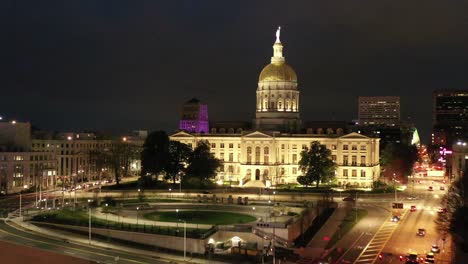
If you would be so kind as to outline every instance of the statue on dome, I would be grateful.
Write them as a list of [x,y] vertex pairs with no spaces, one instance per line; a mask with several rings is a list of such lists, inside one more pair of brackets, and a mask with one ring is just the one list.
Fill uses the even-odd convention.
[[280,33],[281,27],[279,26],[276,32],[276,42],[280,43]]

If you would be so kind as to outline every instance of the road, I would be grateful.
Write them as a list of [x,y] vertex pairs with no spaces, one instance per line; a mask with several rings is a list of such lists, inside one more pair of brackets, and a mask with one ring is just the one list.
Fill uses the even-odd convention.
[[30,233],[13,228],[3,221],[0,221],[0,240],[7,241],[15,244],[38,248],[44,250],[55,252],[61,254],[94,261],[102,263],[142,263],[169,263],[169,260],[159,260],[156,258],[143,256],[136,254],[132,254],[120,251],[104,249],[98,248],[100,247],[80,245],[57,240]]

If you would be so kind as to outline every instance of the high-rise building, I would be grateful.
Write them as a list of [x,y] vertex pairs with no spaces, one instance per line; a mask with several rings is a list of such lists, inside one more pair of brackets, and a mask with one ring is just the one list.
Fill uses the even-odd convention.
[[468,90],[438,90],[433,92],[433,115],[432,119],[433,127],[432,137],[431,142],[435,144],[447,146],[451,146],[459,140],[468,140]]
[[194,98],[184,103],[183,107],[181,119],[179,125],[179,129],[184,131],[196,133],[208,133],[209,131],[208,112],[208,108],[207,104],[202,104],[198,99]]
[[375,125],[394,126],[398,126],[400,122],[400,97],[394,96],[389,96],[367,97],[361,96],[363,97],[359,97],[358,113],[359,119],[359,125]]

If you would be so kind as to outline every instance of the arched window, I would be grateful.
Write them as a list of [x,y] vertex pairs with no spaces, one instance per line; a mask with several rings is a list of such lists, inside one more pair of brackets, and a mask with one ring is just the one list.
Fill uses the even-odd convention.
[[247,162],[249,165],[252,161],[252,147],[248,146],[250,147],[247,147]]
[[334,132],[332,128],[327,128],[327,134],[333,134]]
[[340,135],[344,134],[343,133],[343,129],[342,128],[338,128],[337,130],[337,134]]
[[317,134],[323,134],[323,132],[324,132],[322,128],[318,128],[317,130]]
[[242,129],[240,128],[239,127],[236,131],[236,133],[241,134],[242,133]]
[[266,147],[264,149],[264,163],[267,164],[269,163],[269,149],[270,148]]
[[278,104],[278,109],[281,110],[282,110],[282,101],[279,101]]
[[233,134],[234,133],[234,129],[233,128],[229,128],[228,131],[229,134]]
[[225,128],[220,128],[219,131],[221,133],[225,133],[226,132]]
[[211,128],[211,133],[214,134],[217,132],[216,128]]

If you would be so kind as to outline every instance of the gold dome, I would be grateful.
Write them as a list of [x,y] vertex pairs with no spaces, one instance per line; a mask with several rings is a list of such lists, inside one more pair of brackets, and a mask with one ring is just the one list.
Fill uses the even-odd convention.
[[264,68],[261,72],[259,77],[259,81],[293,81],[297,82],[297,76],[295,72],[292,68],[292,67],[285,63],[277,64],[273,64],[273,63],[264,67]]

